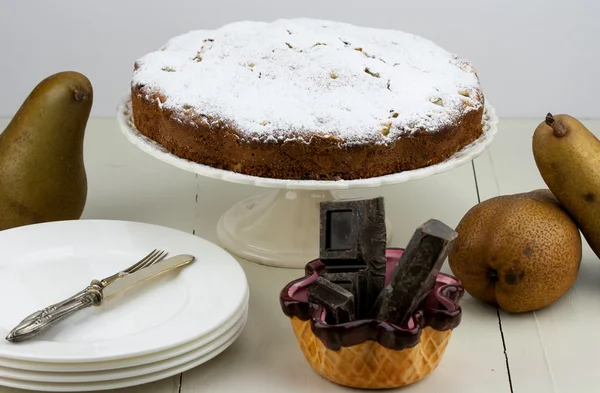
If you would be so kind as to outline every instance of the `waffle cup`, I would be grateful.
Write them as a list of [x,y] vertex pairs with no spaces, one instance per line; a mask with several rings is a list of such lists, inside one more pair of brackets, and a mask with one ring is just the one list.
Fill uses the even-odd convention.
[[[338,384],[355,388],[372,389],[397,388],[414,383],[424,378],[437,368],[448,344],[453,329],[459,325],[462,313],[459,302],[464,292],[460,281],[453,277],[440,272],[435,286],[426,299],[405,326],[397,326],[384,321],[365,319],[337,325],[330,325],[325,322],[325,310],[310,304],[306,300],[306,288],[324,270],[324,266],[318,259],[306,265],[306,276],[290,283],[282,289],[280,299],[283,311],[290,318],[292,327],[303,355],[312,368],[323,377]],[[388,276],[402,254],[403,249],[388,249]]]

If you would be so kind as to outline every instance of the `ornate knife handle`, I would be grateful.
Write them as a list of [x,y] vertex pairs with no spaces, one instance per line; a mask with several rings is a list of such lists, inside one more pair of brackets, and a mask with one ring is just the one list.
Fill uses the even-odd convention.
[[85,295],[91,290],[92,290],[94,286],[103,288],[106,286],[101,281],[93,280],[88,287],[85,288],[67,299],[57,303],[51,305],[41,310],[36,311],[31,314],[23,319],[22,323],[41,317],[45,317],[58,309],[63,307],[68,304]]
[[32,314],[19,323],[9,334],[6,339],[12,342],[19,342],[27,340],[41,333],[71,315],[77,311],[91,306],[100,304],[102,301],[102,287],[93,281],[91,285],[69,298],[63,301],[45,308]]

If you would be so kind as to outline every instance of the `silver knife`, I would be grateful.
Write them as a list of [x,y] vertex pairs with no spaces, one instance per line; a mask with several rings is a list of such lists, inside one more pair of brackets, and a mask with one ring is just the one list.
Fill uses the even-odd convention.
[[100,280],[93,280],[88,287],[70,298],[32,314],[19,323],[5,339],[13,343],[25,341],[36,336],[77,311],[92,306],[100,306],[106,298],[130,288],[139,283],[171,270],[188,264],[194,261],[195,257],[191,255],[184,254],[165,259],[150,266],[141,269],[133,273],[122,275],[105,285]]

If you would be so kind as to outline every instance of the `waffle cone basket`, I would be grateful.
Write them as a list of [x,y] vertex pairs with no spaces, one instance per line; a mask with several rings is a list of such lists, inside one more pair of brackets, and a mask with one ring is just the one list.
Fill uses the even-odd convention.
[[[309,364],[319,375],[338,384],[355,388],[372,389],[396,388],[414,383],[424,378],[437,368],[449,342],[453,329],[459,325],[462,313],[459,303],[464,291],[460,282],[454,277],[440,273],[435,286],[428,297],[405,326],[397,326],[384,321],[364,319],[337,325],[326,324],[322,309],[314,307],[307,302],[303,290],[325,267],[318,259],[309,263],[306,267],[306,277],[290,282],[282,289],[280,299],[283,311],[290,318],[292,327],[302,353]],[[388,249],[388,271],[392,270],[402,254],[403,249]]]

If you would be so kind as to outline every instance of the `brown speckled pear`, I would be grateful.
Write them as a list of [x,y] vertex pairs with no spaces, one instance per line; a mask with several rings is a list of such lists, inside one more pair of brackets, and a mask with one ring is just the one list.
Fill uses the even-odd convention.
[[457,226],[458,237],[449,255],[449,265],[454,275],[463,282],[464,289],[475,298],[498,305],[505,311],[517,313],[537,310],[549,306],[565,294],[574,284],[578,275],[582,254],[581,236],[575,223],[549,190],[537,190],[525,193],[500,196],[484,201],[469,210]]
[[556,115],[548,114],[545,120],[539,124],[534,133],[532,144],[534,158],[540,174],[548,187],[573,218],[593,251],[600,258],[600,142],[597,137],[584,126],[581,122],[569,115]]
[[61,72],[44,79],[31,92],[6,128],[0,135],[0,230],[31,224],[80,218],[85,205],[87,194],[87,180],[83,158],[83,143],[85,131],[93,100],[93,91],[91,83],[84,75],[74,72]]

